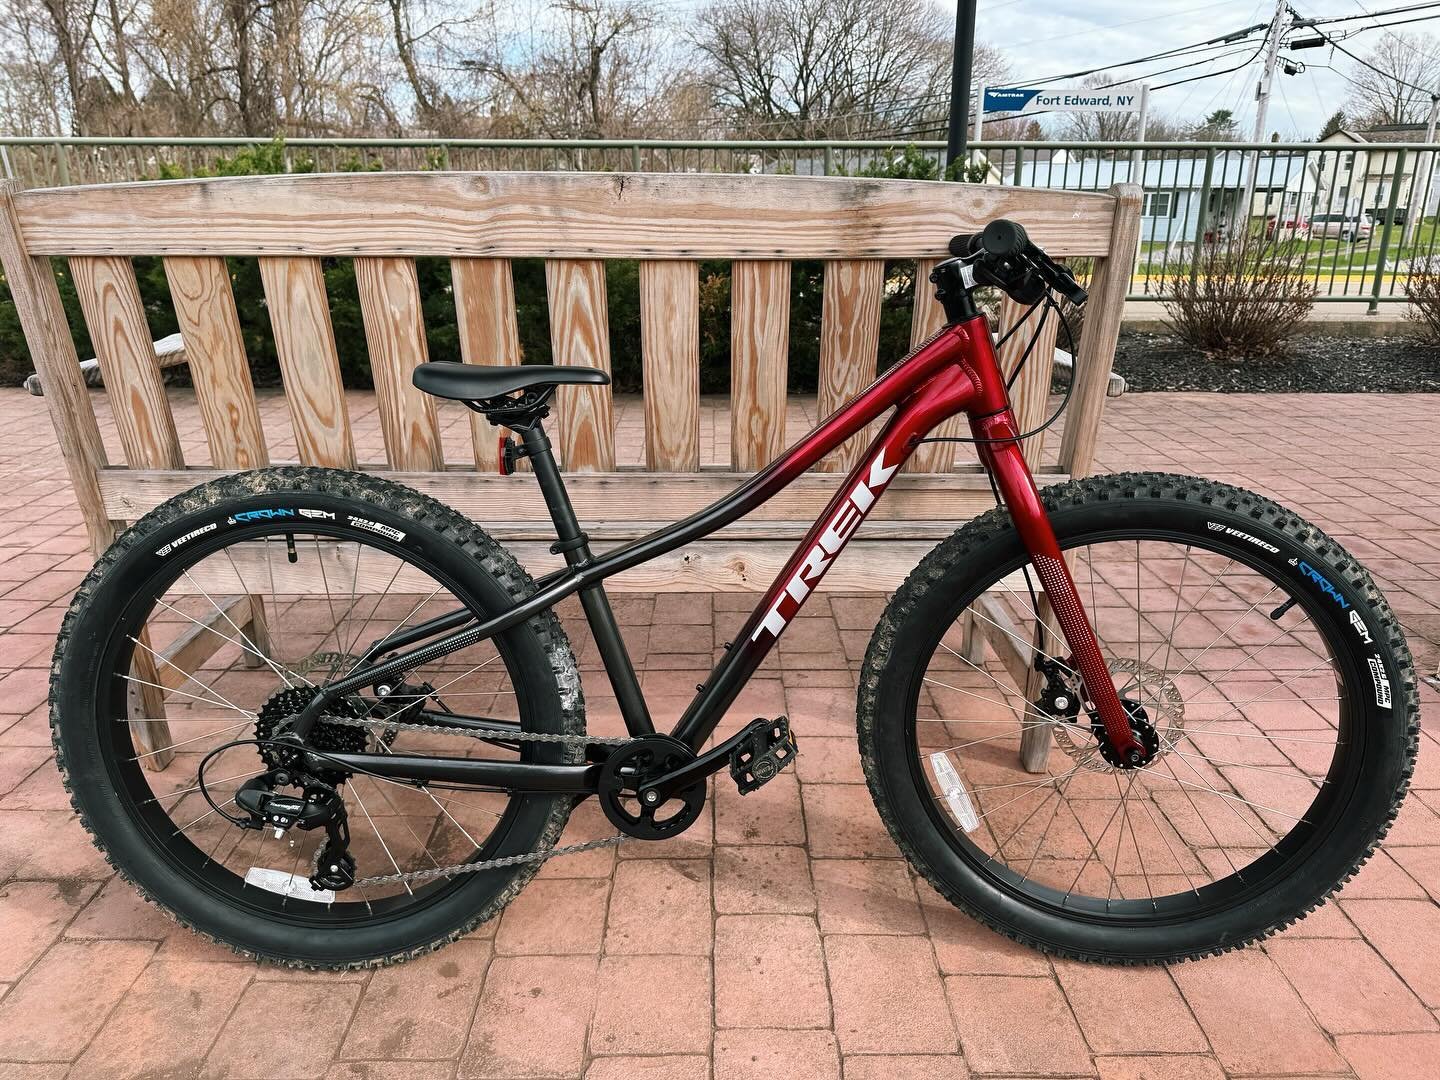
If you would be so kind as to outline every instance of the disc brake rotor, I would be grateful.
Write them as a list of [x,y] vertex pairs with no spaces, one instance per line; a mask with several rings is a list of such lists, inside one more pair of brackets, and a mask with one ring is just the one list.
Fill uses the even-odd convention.
[[[1180,691],[1161,669],[1134,658],[1121,658],[1109,661],[1109,670],[1116,679],[1119,697],[1141,703],[1158,737],[1158,749],[1150,760],[1151,764],[1163,757],[1174,747],[1183,735],[1184,721],[1184,702]],[[1075,728],[1070,724],[1058,723],[1051,726],[1056,745],[1082,768],[1106,773],[1114,768],[1100,753],[1093,741],[1076,741]]]

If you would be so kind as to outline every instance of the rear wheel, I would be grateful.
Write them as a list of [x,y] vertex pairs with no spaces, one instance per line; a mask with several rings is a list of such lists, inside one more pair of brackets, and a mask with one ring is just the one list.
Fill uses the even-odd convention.
[[[497,913],[538,870],[538,861],[449,877],[373,882],[462,863],[543,851],[554,844],[570,812],[570,797],[412,786],[337,770],[319,777],[345,805],[356,886],[318,893],[309,886],[312,871],[333,865],[326,831],[246,829],[236,799],[246,781],[280,765],[275,735],[323,686],[350,673],[372,641],[459,608],[478,615],[497,612],[534,589],[512,557],[469,521],[435,501],[376,477],[327,470],[285,468],[229,476],[177,496],[131,527],[102,558],[75,597],[58,642],[50,698],[58,760],[83,822],[125,878],[184,923],[239,951],[284,963],[317,967],[362,966],[405,957],[442,944]],[[578,744],[478,739],[418,729],[448,712],[500,721],[530,733],[580,734],[584,709],[574,657],[557,620],[548,612],[501,635],[407,672],[401,686],[364,689],[344,699],[310,735],[311,746],[334,753],[365,751],[570,763],[581,758]],[[153,737],[161,724],[169,731],[169,750]]]
[[895,595],[871,643],[860,688],[859,731],[866,776],[882,817],[909,860],[947,898],[1003,934],[1048,951],[1099,962],[1159,962],[1225,951],[1265,936],[1311,911],[1363,863],[1393,820],[1413,768],[1419,722],[1413,671],[1398,625],[1366,573],[1319,530],[1256,495],[1205,481],[1149,474],[1094,478],[1041,493],[1119,692],[1154,757],[1139,769],[1108,761],[1097,721],[1043,597],[1032,594],[1028,556],[1003,511],[978,519],[932,551]]

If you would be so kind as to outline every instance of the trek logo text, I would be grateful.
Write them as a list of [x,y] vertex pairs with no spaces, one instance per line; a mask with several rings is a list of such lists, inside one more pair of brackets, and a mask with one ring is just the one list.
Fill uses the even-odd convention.
[[873,506],[876,499],[899,468],[899,464],[885,466],[883,449],[872,462],[866,477],[858,482],[832,517],[816,542],[752,634],[751,640],[756,641],[765,630],[777,639],[813,588],[820,580]]

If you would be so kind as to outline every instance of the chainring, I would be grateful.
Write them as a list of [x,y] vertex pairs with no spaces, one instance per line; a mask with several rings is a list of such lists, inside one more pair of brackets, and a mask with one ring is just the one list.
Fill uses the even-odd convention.
[[703,780],[654,806],[643,805],[636,794],[639,787],[695,759],[695,754],[687,745],[666,735],[654,734],[639,737],[612,751],[607,758],[599,779],[597,798],[608,820],[625,834],[639,839],[660,840],[681,833],[695,821],[703,808],[706,794]]

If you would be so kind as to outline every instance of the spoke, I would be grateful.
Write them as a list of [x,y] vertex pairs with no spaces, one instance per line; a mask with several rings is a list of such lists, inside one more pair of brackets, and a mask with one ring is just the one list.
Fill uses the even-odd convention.
[[1118,815],[1121,807],[1117,804],[1109,819],[1091,844],[1089,851],[1065,893],[1066,898],[1073,894],[1075,888],[1092,859],[1097,853],[1099,845]]
[[[464,672],[431,691],[430,696],[434,697],[453,684],[486,667],[500,658],[500,655],[497,650],[496,655]],[[458,692],[457,694],[452,696],[459,696]]]
[[[1118,808],[1124,814],[1118,826],[1113,864],[1108,870],[1109,880],[1107,887],[1107,913],[1113,899],[1113,895],[1117,884],[1116,877],[1125,828],[1125,823],[1128,819],[1128,795],[1134,784],[1136,773],[1132,772],[1124,791],[1120,796]],[[1116,775],[1117,793],[1120,792],[1118,772]]]
[[[424,792],[431,801],[440,811],[469,841],[478,851],[481,845],[453,816],[443,804],[429,789],[427,785],[416,785],[417,789]],[[377,744],[388,754],[394,753],[382,738]],[[372,781],[379,779],[394,783],[388,778],[371,776]],[[398,786],[410,787],[410,785],[396,785]],[[387,805],[391,801],[386,797]],[[492,816],[500,816],[492,812]]]
[[[1191,560],[1193,545],[1186,544],[1179,584],[1177,588],[1175,608],[1172,614],[1172,622],[1164,641],[1165,655],[1161,665],[1161,679],[1165,679],[1168,672],[1170,660],[1173,653],[1173,639],[1179,623],[1179,615],[1183,597],[1183,590]],[[1161,643],[1157,643],[1156,648],[1146,658],[1147,664],[1159,650]],[[1158,702],[1160,691],[1157,687],[1156,699]]]
[[[1199,605],[1224,578],[1234,564],[1234,559],[1230,558],[1218,574],[1214,575],[1197,601],[1191,604],[1185,615],[1172,628],[1166,646],[1172,645],[1175,631],[1193,614],[1199,610]],[[1162,677],[1169,677],[1169,651],[1165,662],[1162,666]],[[1186,560],[1188,564],[1190,549],[1187,545],[1187,555]],[[1146,660],[1153,659],[1154,652]],[[1159,650],[1160,646],[1158,642],[1155,651]],[[1184,575],[1182,568],[1182,580]]]
[[[1299,738],[1266,733],[1234,732],[1212,727],[1182,730],[1182,738],[1189,739],[1194,735],[1209,734],[1234,738],[1242,738],[1261,739],[1278,742],[1303,743],[1322,745],[1344,745],[1334,739]],[[1309,729],[1275,729],[1279,730],[1311,730]],[[1249,723],[1242,718],[1239,722]],[[1223,720],[1214,723],[1228,722]]]
[[[438,583],[433,591],[417,603],[406,616],[386,633],[382,635],[380,640],[390,637],[397,633],[408,624],[410,619],[426,605],[444,587]],[[344,678],[348,678],[358,670],[361,665],[359,659],[347,672]]]
[[371,784],[395,816],[399,818],[402,825],[420,847],[425,857],[438,869],[440,865],[430,852],[428,843],[422,841],[409,824],[405,817],[396,808],[386,792],[376,784]]
[[[1147,774],[1165,780],[1172,780],[1184,786],[1205,791],[1229,802],[1238,802],[1264,812],[1273,813],[1297,823],[1312,824],[1306,819],[1247,800],[1236,794],[1228,793],[1204,784],[1197,784],[1180,778],[1172,773],[1151,773]],[[1273,848],[1274,841],[1273,837],[1266,837],[1257,830],[1254,825],[1236,811],[1237,816],[1243,821],[1247,821],[1253,831]],[[1194,768],[1187,763],[1187,767]]]
[[1279,585],[1273,585],[1264,595],[1233,621],[1207,646],[1198,654],[1183,668],[1176,672],[1171,681],[1179,678],[1193,669],[1196,663],[1222,639],[1228,637],[1231,630],[1268,600],[1279,589]]
[[226,642],[233,645],[265,662],[288,686],[294,686],[287,675],[293,675],[304,680],[304,677],[288,671],[277,665],[255,647],[253,643],[234,623],[227,614],[211,601],[223,617],[233,626],[244,640],[243,643],[220,632],[212,625],[200,621],[161,598],[156,601],[158,605],[182,617],[219,637]]
[[[193,786],[158,795],[154,795],[149,799],[142,801],[140,805],[148,805],[158,802],[162,799],[172,798],[200,790],[200,786],[198,783]],[[247,778],[255,775],[255,770],[251,769],[240,774],[236,774],[211,781],[206,781],[206,788],[212,788],[216,785],[238,779]]]
[[1022,877],[1028,879],[1035,862],[1041,851],[1050,831],[1058,817],[1059,811],[1062,805],[1066,805],[1064,797],[1068,790],[1070,781],[1068,777],[1063,785],[1057,784],[1055,788],[1056,798],[1055,805],[1035,849],[1028,862]]
[[[402,873],[399,866],[360,796],[356,784],[351,783],[348,788],[355,798],[392,866],[397,874]],[[413,896],[413,891],[407,882],[401,879],[407,893]]]
[[[1017,710],[1014,705],[1006,701],[997,701],[980,694],[949,684],[929,676],[923,676],[921,681],[932,684],[1001,708],[1009,709],[1013,713]],[[965,723],[987,722],[994,723],[1015,723],[1023,726],[1023,721],[1019,720],[980,721],[964,719],[950,720],[939,718],[918,718],[928,722]],[[1047,724],[1054,723],[1053,719],[1031,708],[1027,705],[1021,714],[1035,717],[1036,721]]]
[[[1001,804],[978,815],[978,819],[983,819],[1001,810],[1026,797],[1031,792],[1027,790]],[[1078,765],[1064,773],[1045,778],[1045,782],[1057,782],[1073,775],[1080,769]]]
[[208,693],[215,696],[211,703],[224,706],[253,717],[254,714],[237,706],[212,687],[203,683],[146,644],[140,641],[133,635],[126,635],[132,642],[147,651],[151,656],[185,676],[185,678]]
[[394,572],[384,588],[377,596],[368,616],[360,623],[353,638],[345,645],[344,652],[348,655],[357,655],[355,651],[359,646],[364,634],[384,600],[389,594],[399,574],[406,564],[403,560],[397,560],[397,564]]
[[203,814],[193,820],[185,825],[175,830],[172,835],[180,835],[190,828],[214,814],[219,810],[234,803],[233,797],[224,802],[212,807]]
[[1177,749],[1173,745],[1166,743],[1167,751],[1185,759],[1204,761],[1209,764],[1221,767],[1242,768],[1265,773],[1302,780],[1308,784],[1324,786],[1329,783],[1328,779],[1317,780],[1302,772],[1295,771],[1295,767],[1258,765],[1212,758],[1204,754],[1191,755]]
[[1198,891],[1190,874],[1176,852],[1175,847],[1171,842],[1168,834],[1157,819],[1148,799],[1142,798],[1139,803],[1146,811],[1154,827],[1164,841],[1171,855],[1172,859],[1185,877],[1190,888],[1198,897]]
[[234,724],[230,728],[217,731],[210,731],[195,737],[166,745],[157,749],[136,755],[127,761],[139,761],[157,754],[164,753],[171,750],[228,733],[250,725],[251,721],[247,719]]
[[174,694],[207,704],[230,708],[252,720],[255,718],[255,714],[226,702],[202,697],[182,690],[176,689],[128,675],[120,675],[122,679],[140,685],[148,686],[170,694]]

